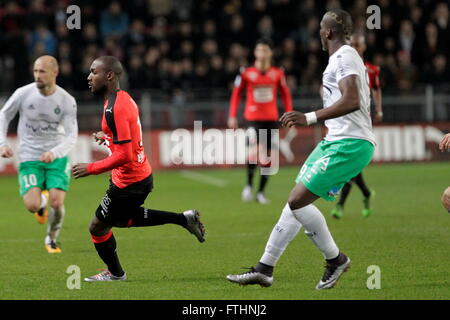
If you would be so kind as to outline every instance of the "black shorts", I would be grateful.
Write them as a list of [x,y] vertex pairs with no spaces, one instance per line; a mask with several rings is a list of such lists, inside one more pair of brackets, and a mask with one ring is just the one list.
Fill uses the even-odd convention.
[[[268,149],[270,150],[271,148],[272,134],[271,130],[274,129],[278,129],[279,127],[279,122],[277,121],[247,121],[247,129],[251,129],[256,131],[256,141],[257,143],[262,145]],[[263,136],[260,137],[261,134],[259,130],[260,130],[265,128],[266,132],[266,139],[261,139]]]
[[126,227],[132,216],[135,211],[143,205],[148,195],[153,190],[153,176],[151,175],[146,178],[130,185],[124,188],[120,188],[113,184],[110,179],[110,185],[98,208],[97,209],[95,215],[99,220],[112,226]]

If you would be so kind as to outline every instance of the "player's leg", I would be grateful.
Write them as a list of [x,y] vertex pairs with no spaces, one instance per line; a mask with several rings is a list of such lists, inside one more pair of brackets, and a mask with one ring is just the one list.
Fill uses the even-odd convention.
[[48,201],[48,193],[45,189],[45,180],[44,169],[41,162],[37,161],[30,161],[28,162],[24,162],[20,164],[18,177],[19,183],[19,192],[23,199],[24,204],[28,211],[34,214],[38,223],[42,224],[46,222],[48,213],[46,208]]
[[441,197],[441,202],[445,209],[447,209],[450,214],[450,187],[447,187],[444,191]]
[[264,204],[268,204],[270,201],[266,198],[265,193],[265,189],[267,185],[270,175],[264,172],[263,168],[270,168],[272,163],[271,164],[272,142],[272,130],[278,128],[278,124],[276,122],[268,121],[264,121],[259,124],[258,131],[257,142],[258,140],[258,157],[260,164],[261,168],[260,173],[260,182],[258,190],[256,194],[256,199],[258,203]]
[[205,230],[204,226],[200,220],[200,213],[196,210],[188,210],[181,213],[152,209],[141,207],[136,207],[130,211],[131,213],[131,218],[126,225],[116,225],[119,227],[145,227],[162,225],[167,224],[175,224],[184,227],[191,233],[195,235],[200,242],[205,242]]
[[205,242],[205,232],[203,224],[200,221],[200,213],[196,210],[188,210],[181,213],[146,208],[142,207],[148,195],[153,190],[153,178],[151,175],[150,177],[126,188],[122,192],[126,198],[126,202],[122,201],[119,206],[123,205],[125,203],[124,209],[117,209],[128,213],[126,215],[121,213],[120,218],[116,219],[113,225],[117,227],[144,227],[161,225],[166,224],[175,224],[183,227],[195,235],[200,242]]
[[241,195],[242,201],[247,202],[251,201],[253,196],[252,193],[254,176],[257,165],[256,166],[257,154],[257,143],[256,130],[253,122],[250,122],[247,129],[247,136],[246,141],[247,139],[248,156],[246,168],[246,184],[243,189]]
[[63,252],[59,246],[56,241],[60,233],[63,223],[65,215],[65,208],[64,204],[66,192],[59,189],[52,188],[49,190],[50,200],[47,229],[47,235],[45,239],[45,247],[49,253],[58,253]]
[[55,159],[52,163],[45,164],[45,177],[46,181],[45,183],[49,191],[50,200],[47,230],[47,234],[45,240],[45,247],[49,253],[58,253],[62,252],[56,241],[58,237],[62,227],[65,215],[65,208],[64,203],[67,190],[68,191],[70,180],[70,165],[67,157]]
[[106,265],[108,269],[98,274],[87,278],[83,279],[88,282],[105,281],[126,280],[126,274],[121,265],[116,250],[117,247],[115,238],[112,230],[112,226],[101,218],[101,219],[96,215],[91,221],[89,228],[89,233],[90,231],[92,241],[99,256]]
[[362,211],[362,215],[365,217],[369,217],[373,212],[373,207],[372,209],[371,202],[372,200],[375,195],[374,191],[368,188],[363,177],[362,172],[361,173],[357,175],[354,179],[354,181],[358,186],[363,194],[364,198],[363,199],[363,203],[364,207]]
[[339,200],[331,212],[332,217],[338,219],[342,217],[344,213],[344,206],[347,198],[351,190],[352,185],[352,181],[350,181],[345,184],[341,190],[340,196]]
[[363,216],[368,217],[373,213],[373,210],[371,206],[371,201],[374,195],[375,195],[374,191],[369,189],[366,184],[362,174],[362,172],[359,174],[353,179],[354,181],[360,189],[363,194],[364,198],[363,201],[364,207],[362,211]]

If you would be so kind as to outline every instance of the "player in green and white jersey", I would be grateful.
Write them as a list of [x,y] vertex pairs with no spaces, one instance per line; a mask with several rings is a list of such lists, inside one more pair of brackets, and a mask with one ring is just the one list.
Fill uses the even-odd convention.
[[[30,212],[34,213],[38,222],[42,224],[46,222],[48,217],[47,235],[45,239],[45,247],[49,253],[58,253],[62,251],[56,243],[63,221],[65,213],[64,202],[70,179],[70,166],[68,160],[68,154],[76,142],[78,131],[76,115],[77,107],[75,99],[62,88],[56,85],[56,78],[58,74],[58,64],[55,58],[51,56],[41,56],[35,61],[33,71],[35,82],[17,89],[0,110],[0,157],[9,158],[14,155],[13,149],[9,146],[6,136],[9,122],[19,113],[18,136],[19,143],[18,147],[19,177],[20,194],[23,198],[25,206]],[[47,215],[47,202],[49,202],[49,211]]]
[[229,281],[243,285],[256,284],[269,287],[273,281],[273,269],[289,243],[298,233],[303,225],[307,235],[322,253],[326,261],[325,271],[315,289],[325,289],[332,288],[344,271],[350,267],[350,259],[339,250],[329,230],[323,215],[313,203],[319,198],[333,201],[344,184],[363,170],[370,162],[374,151],[375,142],[370,115],[370,95],[367,71],[361,58],[355,49],[347,44],[352,31],[352,21],[350,15],[344,10],[337,9],[326,12],[320,24],[320,36],[323,49],[329,53],[329,62],[323,74],[323,109],[305,114],[295,111],[285,113],[280,119],[284,127],[305,126],[324,120],[328,130],[326,137],[317,146],[307,159],[302,167],[279,220],[272,231],[263,254],[258,264],[246,273],[226,276]]

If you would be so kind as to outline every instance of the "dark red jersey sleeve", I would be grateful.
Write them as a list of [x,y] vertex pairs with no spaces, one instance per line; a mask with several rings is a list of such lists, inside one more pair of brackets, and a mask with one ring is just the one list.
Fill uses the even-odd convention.
[[237,76],[234,83],[234,87],[232,92],[230,104],[229,115],[230,118],[233,118],[237,116],[237,114],[243,91],[245,90],[246,86],[246,82],[244,74],[245,70],[244,70]]
[[88,170],[89,174],[100,174],[111,170],[122,165],[131,161],[132,159],[132,143],[121,143],[115,147],[113,153],[108,157],[102,160],[91,163],[88,164]]
[[283,71],[281,71],[281,78],[280,76],[279,86],[282,99],[285,110],[285,112],[289,112],[293,110],[292,99],[292,98],[289,87],[288,87],[285,75]]

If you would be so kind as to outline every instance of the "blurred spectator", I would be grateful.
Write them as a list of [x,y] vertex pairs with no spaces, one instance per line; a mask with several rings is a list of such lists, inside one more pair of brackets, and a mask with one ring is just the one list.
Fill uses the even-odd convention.
[[264,38],[262,37],[269,38],[273,38],[274,34],[273,22],[271,17],[268,15],[264,15],[259,21],[257,25],[257,32],[258,36],[256,37]]
[[400,25],[399,40],[400,45],[400,49],[403,50],[407,51],[411,53],[413,46],[415,35],[411,21],[407,20],[403,20]]
[[127,14],[123,12],[120,3],[117,1],[113,1],[106,10],[102,12],[100,20],[100,30],[103,37],[107,37],[114,36],[120,38],[127,32],[128,28],[129,19]]
[[69,60],[60,58],[58,59],[59,63],[59,73],[57,79],[57,84],[67,90],[72,90],[74,86],[73,80],[72,67],[72,66]]
[[404,93],[409,92],[413,89],[413,85],[417,79],[418,74],[415,66],[411,62],[411,54],[407,51],[399,51],[397,55],[398,63],[398,67],[396,71],[397,80],[398,84],[398,88]]
[[53,20],[49,17],[51,17],[49,8],[46,5],[44,0],[32,0],[28,11],[26,15],[27,23],[28,27],[31,29],[35,28],[39,25],[53,25]]
[[130,56],[130,61],[128,69],[128,78],[130,87],[134,89],[142,89],[147,88],[146,77],[146,73],[144,68],[144,64],[142,59],[141,56],[135,55]]
[[114,56],[120,60],[122,60],[124,55],[123,50],[120,45],[119,47],[118,40],[114,37],[113,36],[106,38],[104,41],[104,47],[100,50],[99,54],[100,56],[107,55]]
[[34,53],[34,56],[41,54],[56,55],[57,47],[57,39],[52,32],[48,29],[47,25],[42,23],[37,25],[36,30],[31,33],[30,40],[30,51]]
[[[92,60],[100,54],[110,54],[120,58],[128,72],[131,88],[161,88],[169,95],[181,90],[189,100],[191,92],[198,92],[201,86],[230,88],[239,68],[251,64],[250,54],[256,40],[264,35],[274,41],[274,62],[286,69],[286,74],[291,86],[317,86],[329,58],[322,50],[319,35],[319,24],[326,9],[343,7],[353,15],[354,29],[365,31],[367,47],[366,59],[380,65],[383,84],[387,91],[397,89],[408,90],[421,83],[431,83],[435,85],[447,81],[450,55],[450,31],[449,2],[440,0],[404,0],[400,1],[378,0],[329,0],[325,1],[265,0],[160,0],[100,1],[78,0],[81,10],[82,29],[78,31],[69,30],[65,27],[66,9],[71,0],[9,0],[0,2],[0,65],[6,72],[0,83],[0,90],[10,90],[30,80],[29,61],[42,54],[53,54],[64,63],[64,71],[71,70],[74,90],[87,90],[85,78]],[[365,24],[367,5],[379,4],[382,14],[382,28],[378,30],[367,30]],[[61,74],[61,80],[69,82],[68,74]]]
[[432,66],[427,69],[424,75],[424,81],[429,84],[438,85],[442,83],[446,83],[446,84],[450,83],[450,71],[448,65],[448,60],[444,54],[438,54],[433,58]]

